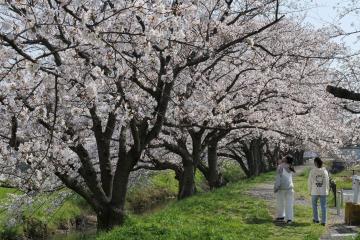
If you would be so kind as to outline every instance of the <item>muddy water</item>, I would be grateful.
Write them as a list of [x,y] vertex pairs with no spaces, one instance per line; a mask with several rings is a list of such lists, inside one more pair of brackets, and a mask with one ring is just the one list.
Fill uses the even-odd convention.
[[57,233],[56,233],[48,238],[48,240],[95,240],[96,238],[96,228],[92,229],[89,229],[85,231],[75,231],[77,230],[67,232]]
[[[50,240],[95,240],[97,235],[96,232],[96,226],[88,226],[87,230],[81,231],[73,230],[65,232],[58,232],[52,235],[47,239]],[[167,199],[167,200],[159,202],[150,206],[151,207],[144,209],[139,210],[141,211],[137,211],[133,214],[140,215],[144,215],[142,216],[150,215],[159,211],[166,207],[168,204],[175,201],[175,199]]]

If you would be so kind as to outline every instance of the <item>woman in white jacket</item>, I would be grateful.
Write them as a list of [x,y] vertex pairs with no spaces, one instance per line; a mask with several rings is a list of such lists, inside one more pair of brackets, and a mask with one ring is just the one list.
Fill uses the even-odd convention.
[[327,216],[326,210],[327,208],[327,196],[329,192],[329,176],[327,170],[323,166],[323,161],[318,157],[314,159],[315,168],[311,170],[309,175],[308,182],[308,189],[312,197],[313,219],[313,223],[319,223],[319,218],[317,204],[320,198],[321,214],[321,224],[325,227]]
[[292,177],[292,173],[295,172],[293,165],[294,159],[289,155],[282,159],[282,163],[278,165],[276,179],[274,186],[274,191],[277,197],[277,216],[276,221],[284,221],[290,225],[293,221],[293,216],[294,194],[294,187]]

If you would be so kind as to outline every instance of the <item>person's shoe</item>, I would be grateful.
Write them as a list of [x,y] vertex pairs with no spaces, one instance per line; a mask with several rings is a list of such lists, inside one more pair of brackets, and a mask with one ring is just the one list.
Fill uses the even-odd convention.
[[284,221],[284,217],[279,217],[275,219],[275,221],[280,222]]
[[291,220],[287,220],[286,224],[290,224],[289,225],[293,224],[293,221]]
[[313,220],[313,224],[314,223],[318,224],[320,222],[317,220]]
[[325,226],[327,224],[325,223],[321,223],[322,226]]

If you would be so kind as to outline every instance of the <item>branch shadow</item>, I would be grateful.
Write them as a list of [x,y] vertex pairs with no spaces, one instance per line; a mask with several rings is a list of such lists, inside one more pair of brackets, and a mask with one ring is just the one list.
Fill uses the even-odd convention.
[[250,224],[267,224],[272,222],[272,219],[263,218],[253,217],[248,217],[250,218],[246,218],[244,221],[245,223]]
[[311,223],[299,222],[294,222],[290,224],[284,223],[286,222],[281,222],[273,221],[274,225],[280,227],[306,227],[311,225]]
[[272,220],[274,219],[265,218],[253,217],[249,217],[244,220],[245,223],[250,224],[267,224],[272,223],[277,226],[282,227],[306,227],[311,225],[313,223],[299,222],[294,222],[290,224],[286,224],[285,222],[280,222]]

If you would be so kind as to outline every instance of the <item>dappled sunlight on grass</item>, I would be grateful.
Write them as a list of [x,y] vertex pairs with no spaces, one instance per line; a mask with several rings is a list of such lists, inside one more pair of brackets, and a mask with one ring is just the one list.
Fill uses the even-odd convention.
[[[263,239],[318,239],[324,229],[322,226],[311,224],[311,208],[304,206],[295,206],[295,222],[292,226],[284,225],[275,225],[268,206],[266,202],[249,196],[245,192],[257,184],[274,180],[274,173],[268,173],[255,178],[230,184],[226,187],[207,193],[203,193],[193,197],[178,202],[172,203],[159,212],[145,217],[130,216],[124,226],[116,229],[110,233],[104,235],[98,238],[100,240],[130,239],[163,240],[187,239],[214,240]],[[296,184],[302,187],[306,181],[306,175],[300,176],[295,179]]]

